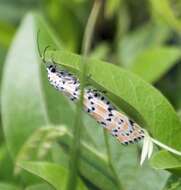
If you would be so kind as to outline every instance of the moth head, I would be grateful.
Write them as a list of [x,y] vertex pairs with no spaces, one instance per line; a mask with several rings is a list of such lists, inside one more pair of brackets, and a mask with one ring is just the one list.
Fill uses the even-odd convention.
[[55,73],[57,70],[55,65],[51,64],[49,64],[47,68],[48,71],[52,73]]

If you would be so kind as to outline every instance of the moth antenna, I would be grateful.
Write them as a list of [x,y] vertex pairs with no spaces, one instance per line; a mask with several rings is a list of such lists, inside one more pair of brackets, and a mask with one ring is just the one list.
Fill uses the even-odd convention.
[[40,37],[39,39],[40,35],[40,30],[38,30],[37,35],[37,45],[38,53],[44,64],[45,62],[45,55],[48,48],[50,48],[50,45],[46,46],[44,49],[43,54],[41,54],[39,42]]
[[37,41],[36,39],[37,43],[37,47],[39,56],[42,58],[41,52],[40,51],[39,40],[40,30],[38,30],[37,35]]
[[45,47],[43,52],[42,59],[44,63],[46,62],[45,59],[45,55],[48,48],[50,48],[50,45],[49,45]]

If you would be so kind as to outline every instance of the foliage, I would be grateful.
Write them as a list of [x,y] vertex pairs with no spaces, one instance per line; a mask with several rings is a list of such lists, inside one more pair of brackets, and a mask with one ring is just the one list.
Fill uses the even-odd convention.
[[[180,55],[181,27],[180,15],[181,0],[148,0],[142,0],[110,0],[105,1],[104,8],[100,11],[89,57],[85,59],[80,55],[84,31],[89,13],[92,7],[92,2],[87,0],[60,0],[42,1],[0,0],[0,87],[0,165],[0,189],[17,190],[66,189],[67,177],[72,171],[68,169],[71,161],[70,154],[74,135],[73,126],[76,116],[75,105],[70,102],[61,94],[52,88],[48,83],[46,70],[41,61],[37,46],[39,46],[41,56],[46,46],[52,47],[45,54],[46,60],[52,60],[71,71],[77,75],[81,72],[81,65],[85,60],[88,64],[87,83],[101,90],[107,90],[106,96],[120,109],[149,131],[152,137],[176,149],[181,151],[181,121],[179,116],[181,108],[181,76]],[[181,158],[162,150],[161,152],[155,148],[155,153],[149,163],[139,166],[140,152],[141,148],[140,144],[123,147],[110,135],[105,143],[104,133],[101,127],[87,115],[83,114],[83,122],[80,147],[81,149],[77,189],[101,189],[108,190],[117,189],[132,190],[136,189],[143,190],[181,190],[180,178],[181,174]]]

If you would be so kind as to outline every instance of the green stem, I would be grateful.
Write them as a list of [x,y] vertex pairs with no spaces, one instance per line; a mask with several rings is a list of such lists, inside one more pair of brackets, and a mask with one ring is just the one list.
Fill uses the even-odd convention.
[[95,0],[92,10],[89,17],[85,31],[84,37],[83,39],[82,50],[82,54],[85,56],[87,56],[89,52],[91,45],[91,43],[93,35],[96,22],[96,21],[98,17],[98,15],[103,3],[103,0]]
[[82,124],[82,111],[84,95],[84,89],[86,78],[86,73],[87,67],[86,58],[90,50],[91,44],[92,39],[95,26],[99,11],[103,2],[102,0],[95,0],[94,4],[87,23],[84,36],[83,39],[82,49],[83,61],[81,65],[80,82],[80,90],[81,92],[79,101],[76,108],[75,123],[74,121],[73,131],[74,135],[73,142],[70,155],[69,173],[66,190],[72,190],[76,189],[77,183],[77,177],[79,164],[80,150],[80,143]]
[[108,159],[108,164],[115,178],[115,180],[117,184],[119,190],[123,190],[124,189],[122,184],[121,183],[119,178],[114,167],[112,160],[111,152],[110,147],[108,140],[108,135],[106,129],[104,129],[104,138],[106,146],[106,148]]

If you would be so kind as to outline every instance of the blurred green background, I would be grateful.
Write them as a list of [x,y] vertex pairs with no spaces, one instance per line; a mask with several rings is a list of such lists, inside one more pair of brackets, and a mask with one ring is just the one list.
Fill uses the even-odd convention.
[[[0,104],[1,108],[0,117],[0,190],[27,189],[25,190],[64,189],[68,170],[69,152],[72,135],[71,130],[75,107],[48,85],[45,71],[37,66],[30,62],[40,62],[31,43],[31,40],[36,42],[36,38],[31,38],[34,22],[38,22],[42,33],[46,32],[56,36],[56,45],[68,51],[80,54],[85,26],[94,1],[89,0],[0,0],[0,75],[1,97]],[[180,117],[181,113],[181,48],[181,0],[105,0],[98,17],[91,49],[90,56],[113,63],[118,66],[135,73],[158,89],[168,98]],[[102,131],[93,120],[84,115],[84,125],[90,125],[83,133],[85,144],[80,163],[78,189],[107,190],[113,189],[136,190],[181,190],[181,164],[174,170],[179,172],[169,172],[165,170],[154,170],[147,162],[143,167],[139,166],[140,147],[133,146],[123,147],[116,142],[111,137],[109,138],[114,164],[115,174],[110,168],[106,155],[106,150]],[[40,162],[27,163],[22,162],[20,167],[26,170],[18,170],[16,166],[16,160],[35,160]],[[45,130],[38,130],[40,126],[46,126]],[[48,43],[47,37],[44,43]],[[55,130],[50,129],[53,125]],[[19,55],[25,56],[21,59]]]

